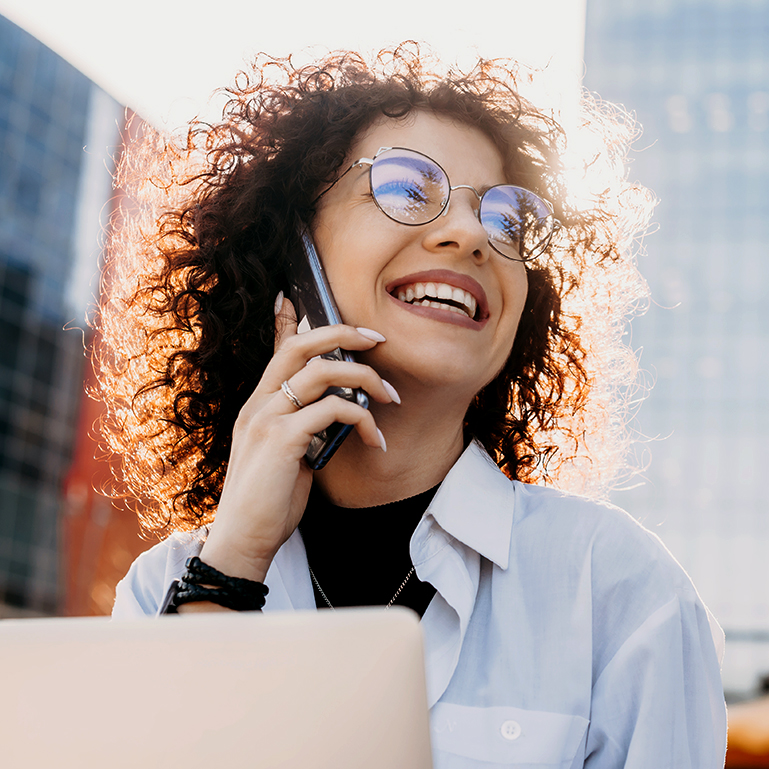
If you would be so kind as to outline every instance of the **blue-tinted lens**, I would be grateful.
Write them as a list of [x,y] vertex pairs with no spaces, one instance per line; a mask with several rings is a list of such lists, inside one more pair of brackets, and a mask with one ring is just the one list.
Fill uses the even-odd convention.
[[487,190],[482,199],[480,209],[480,218],[493,247],[508,258],[526,260],[535,257],[547,246],[553,231],[554,221],[551,211],[542,199],[526,189],[511,185],[500,185]]
[[449,192],[448,178],[441,168],[433,161],[417,152],[403,149],[386,150],[375,159],[370,171],[371,189],[376,203],[387,216],[403,224],[414,225],[424,224],[436,218],[444,209]]

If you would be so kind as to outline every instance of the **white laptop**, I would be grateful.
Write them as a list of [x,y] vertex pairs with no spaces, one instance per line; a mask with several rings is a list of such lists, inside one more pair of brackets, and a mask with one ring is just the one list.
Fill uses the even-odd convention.
[[101,618],[0,620],[0,765],[5,769],[138,769],[234,769],[260,767],[295,769],[430,769],[431,763],[421,630],[415,613],[395,608],[269,614],[253,613],[176,615],[154,620],[120,621]]

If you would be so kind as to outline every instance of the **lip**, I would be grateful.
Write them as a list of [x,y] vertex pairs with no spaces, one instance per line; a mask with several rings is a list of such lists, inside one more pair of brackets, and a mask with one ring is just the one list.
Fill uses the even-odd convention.
[[[482,286],[474,279],[467,275],[443,269],[437,269],[414,273],[395,279],[386,285],[385,289],[393,301],[415,313],[438,320],[452,323],[477,330],[481,329],[489,319],[489,308],[487,296]],[[393,295],[399,287],[418,282],[424,283],[431,282],[444,283],[468,291],[475,299],[479,307],[478,321],[449,311],[403,303]]]

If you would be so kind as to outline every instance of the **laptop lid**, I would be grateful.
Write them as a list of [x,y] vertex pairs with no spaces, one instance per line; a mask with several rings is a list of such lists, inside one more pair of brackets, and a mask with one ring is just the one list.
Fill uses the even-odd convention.
[[397,607],[390,610],[368,609],[287,613],[218,613],[170,616],[155,620],[111,620],[100,618],[9,620],[0,622],[0,753],[3,767],[79,769],[154,769],[239,769],[243,767],[429,769],[431,763],[421,630],[415,613]]

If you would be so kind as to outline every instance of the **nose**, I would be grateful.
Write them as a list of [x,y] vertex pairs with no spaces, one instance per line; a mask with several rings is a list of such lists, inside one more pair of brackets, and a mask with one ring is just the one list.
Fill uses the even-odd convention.
[[480,196],[474,188],[468,185],[458,185],[451,188],[450,198],[446,208],[440,216],[428,225],[425,232],[424,245],[428,250],[436,250],[448,253],[450,251],[462,257],[470,256],[478,262],[485,262],[490,256],[491,247],[488,242],[488,236],[480,220],[479,213]]

